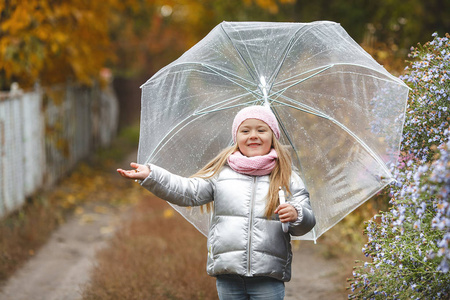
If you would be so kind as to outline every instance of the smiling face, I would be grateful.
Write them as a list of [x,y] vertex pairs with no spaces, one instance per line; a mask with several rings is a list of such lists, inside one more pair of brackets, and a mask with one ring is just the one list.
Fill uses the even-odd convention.
[[272,145],[272,137],[273,133],[269,126],[264,122],[260,120],[256,119],[246,119],[239,127],[236,136],[236,141],[240,151],[242,154],[248,157],[259,156],[267,154],[270,152]]

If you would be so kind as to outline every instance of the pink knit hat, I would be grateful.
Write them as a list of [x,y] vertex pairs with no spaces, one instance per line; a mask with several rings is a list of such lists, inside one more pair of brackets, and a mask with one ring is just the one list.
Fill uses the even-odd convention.
[[262,121],[266,123],[270,127],[274,134],[278,140],[280,136],[280,132],[277,120],[271,109],[263,106],[257,105],[255,106],[251,106],[244,108],[237,113],[234,119],[232,127],[232,131],[233,141],[236,142],[236,137],[239,126],[247,119],[257,119]]

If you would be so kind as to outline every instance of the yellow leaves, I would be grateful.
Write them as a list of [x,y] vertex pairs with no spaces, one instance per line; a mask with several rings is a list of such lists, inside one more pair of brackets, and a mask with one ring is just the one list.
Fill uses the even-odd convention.
[[116,228],[117,227],[111,226],[104,226],[100,228],[100,233],[103,235],[109,235],[115,232]]
[[75,204],[76,202],[76,197],[73,195],[68,195],[66,199],[66,202],[71,205]]
[[278,13],[279,9],[279,4],[292,4],[296,2],[296,0],[243,0],[243,1],[248,7],[253,1],[257,5],[263,9],[268,11],[272,14],[274,14]]
[[61,194],[60,196],[61,198],[59,202],[59,206],[65,209],[70,209],[76,206],[80,201],[80,199],[73,194],[69,194],[67,195]]
[[278,12],[278,6],[276,2],[277,1],[271,0],[255,0],[258,5],[262,8],[268,10],[270,13],[275,14]]
[[[216,20],[222,20],[221,11],[214,8],[223,6],[222,0],[215,0],[210,3],[188,0],[119,0],[85,1],[74,0],[54,1],[30,0],[24,1],[0,1],[1,14],[0,25],[0,88],[8,88],[13,77],[24,88],[33,84],[38,80],[44,85],[65,82],[69,78],[87,85],[98,79],[100,70],[109,64],[116,63],[121,68],[132,73],[134,68],[151,73],[174,59],[204,36],[211,28],[211,24],[217,24]],[[295,2],[295,0],[240,0],[248,6],[255,5],[274,14],[278,12],[281,5]]]
[[97,217],[95,214],[82,214],[80,220],[80,224],[84,224],[91,223],[96,221]]
[[376,53],[376,54],[379,60],[382,61],[388,58],[390,54],[391,53],[389,53],[386,51],[381,50]]
[[[65,82],[68,77],[87,84],[98,78],[100,69],[104,66],[106,62],[115,59],[109,36],[110,27],[109,22],[115,15],[119,13],[118,9],[126,9],[127,0],[123,1],[112,0],[96,1],[85,1],[81,2],[76,0],[58,1],[51,1],[30,0],[26,1],[2,1],[2,17],[0,21],[0,53],[2,58],[0,62],[0,88],[9,87],[9,81],[13,76],[23,88],[39,79],[44,85]],[[137,0],[129,0],[133,3]]]
[[31,21],[31,17],[28,13],[28,10],[26,5],[19,5],[16,9],[12,11],[11,17],[5,21],[3,21],[0,27],[2,31],[7,32],[5,31],[9,31],[12,35],[17,34],[22,30],[23,30],[30,25]]
[[83,207],[78,206],[74,211],[75,216],[76,215],[80,215],[84,213],[84,211]]
[[174,210],[172,209],[165,209],[163,213],[163,217],[166,219],[172,218],[174,215]]
[[110,209],[108,207],[99,205],[96,205],[94,208],[94,212],[100,214],[106,214],[110,213]]

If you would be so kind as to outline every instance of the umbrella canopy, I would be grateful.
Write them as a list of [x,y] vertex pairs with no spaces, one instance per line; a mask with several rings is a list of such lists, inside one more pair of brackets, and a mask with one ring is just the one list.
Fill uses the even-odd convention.
[[[141,130],[138,157],[138,163],[153,163],[182,176],[191,176],[232,142],[231,127],[235,114],[245,106],[268,103],[278,119],[282,133],[279,141],[289,146],[294,162],[310,193],[311,205],[317,221],[315,228],[301,239],[314,240],[387,185],[393,180],[389,167],[397,161],[408,90],[403,82],[390,74],[356,43],[338,23],[324,21],[307,23],[223,22],[214,28],[206,37],[176,60],[159,71],[142,86]],[[184,208],[173,206],[204,234],[208,232],[210,215],[201,213],[199,208]]]

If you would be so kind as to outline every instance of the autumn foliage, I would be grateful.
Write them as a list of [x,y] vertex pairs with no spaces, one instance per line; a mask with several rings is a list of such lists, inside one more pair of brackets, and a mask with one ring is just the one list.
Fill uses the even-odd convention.
[[47,84],[62,82],[69,79],[83,83],[91,83],[93,79],[97,77],[101,68],[114,57],[109,36],[109,20],[107,16],[113,12],[121,9],[121,0],[88,1],[68,0],[62,1],[48,1],[32,0],[24,1],[13,0],[9,1],[0,1],[1,18],[0,31],[0,86],[5,89],[11,81],[17,81],[23,86],[28,86],[38,81]]
[[[37,82],[46,85],[70,81],[85,84],[91,84],[100,78],[100,73],[103,67],[112,68],[121,75],[132,76],[140,72],[152,73],[173,60],[207,33],[223,16],[228,8],[223,6],[219,0],[207,1],[179,0],[166,1],[156,0],[105,0],[101,1],[75,0],[0,0],[0,89],[7,90],[12,82],[17,82],[23,87],[29,87]],[[296,0],[232,0],[233,7],[246,8],[256,7],[261,10],[276,14],[279,6]]]

